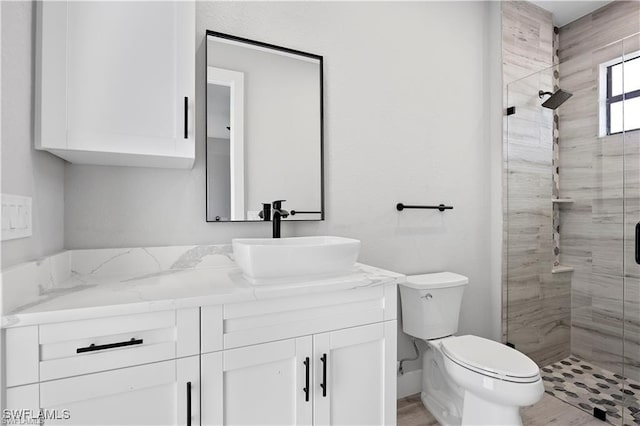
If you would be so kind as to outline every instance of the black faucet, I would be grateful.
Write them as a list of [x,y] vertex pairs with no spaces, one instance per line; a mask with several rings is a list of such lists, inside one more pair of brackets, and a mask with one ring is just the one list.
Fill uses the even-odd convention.
[[281,218],[285,218],[289,216],[288,212],[282,208],[281,204],[287,200],[277,200],[272,202],[272,216],[273,230],[272,234],[273,238],[281,238]]
[[286,210],[282,209],[282,203],[287,200],[277,200],[272,202],[272,206],[267,203],[263,203],[263,209],[258,215],[265,221],[272,220],[272,238],[281,238],[281,218],[285,218],[289,216],[289,214]]

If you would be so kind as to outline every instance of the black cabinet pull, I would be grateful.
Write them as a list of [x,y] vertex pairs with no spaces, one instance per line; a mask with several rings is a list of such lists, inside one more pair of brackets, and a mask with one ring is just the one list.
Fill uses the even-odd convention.
[[187,426],[191,426],[192,424],[191,420],[192,416],[191,405],[191,382],[186,383],[187,387],[187,391],[186,398],[187,396],[186,409],[187,420],[186,424]]
[[79,353],[89,352],[102,350],[114,348],[119,347],[129,346],[141,344],[143,343],[143,339],[138,339],[132,338],[128,341],[99,345],[91,344],[87,347],[77,348],[76,352]]
[[309,389],[310,373],[310,358],[306,357],[304,362],[305,368],[305,388],[304,386],[303,390],[305,393],[305,401],[308,402],[309,400],[309,395],[310,387]]
[[640,223],[639,221],[636,225],[635,230],[635,260],[637,264],[640,264]]
[[184,97],[184,139],[188,139],[188,97]]
[[322,355],[321,360],[323,365],[322,370],[323,368],[323,373],[322,382],[320,385],[322,389],[323,398],[324,397],[326,397],[327,393],[327,357],[326,353]]

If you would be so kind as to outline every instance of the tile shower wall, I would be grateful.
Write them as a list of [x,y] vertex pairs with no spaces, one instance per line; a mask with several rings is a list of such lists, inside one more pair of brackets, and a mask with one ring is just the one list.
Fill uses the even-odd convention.
[[[640,30],[640,2],[616,1],[560,29],[561,87],[575,94],[565,108],[560,108],[560,160],[561,196],[574,198],[573,206],[563,209],[561,217],[561,263],[575,267],[572,283],[572,353],[597,365],[635,380],[640,380],[640,300],[639,267],[633,260],[632,234],[635,223],[639,220],[640,188],[638,180],[640,132],[598,138],[598,76],[600,63],[640,49],[638,35],[621,43],[613,43]],[[626,167],[626,177],[623,181],[623,171]]]
[[553,142],[553,113],[549,110],[540,108],[539,89],[550,90],[554,87],[552,70],[524,78],[543,69],[548,69],[553,63],[553,48],[554,30],[550,13],[528,2],[503,2],[503,76],[505,84],[505,107],[516,105],[516,114],[505,119],[505,145],[504,149],[505,171],[505,255],[506,261],[503,270],[503,338],[531,357],[541,366],[563,358],[569,354],[570,306],[570,286],[567,278],[551,274],[554,259],[551,202],[553,183],[552,164]]

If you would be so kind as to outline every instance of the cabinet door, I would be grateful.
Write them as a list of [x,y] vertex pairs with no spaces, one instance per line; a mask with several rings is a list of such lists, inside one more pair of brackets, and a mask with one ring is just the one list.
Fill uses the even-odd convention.
[[207,425],[310,425],[312,421],[312,405],[311,362],[312,337],[298,338],[268,343],[202,355],[201,367],[202,381],[202,424]]
[[314,425],[393,425],[396,421],[396,320],[320,334],[314,336]]
[[[39,385],[36,383],[34,384],[12,387],[5,390],[5,394],[6,398],[2,413],[2,424],[26,424],[31,419],[37,418],[39,414]],[[34,422],[31,424],[38,424]]]
[[44,424],[80,425],[126,425],[139,424],[168,425],[200,425],[199,398],[199,356],[191,357],[57,380],[40,383],[40,405],[45,419]]
[[95,164],[168,166],[171,157],[177,165],[181,159],[190,166],[194,157],[195,31],[195,7],[193,2],[86,2],[44,2],[40,5],[39,34],[39,97],[37,147],[50,150],[72,162]]

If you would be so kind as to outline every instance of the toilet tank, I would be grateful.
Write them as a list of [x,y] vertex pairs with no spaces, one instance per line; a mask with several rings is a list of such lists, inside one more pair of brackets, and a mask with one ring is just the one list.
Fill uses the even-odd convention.
[[468,282],[468,277],[449,272],[437,273],[407,276],[407,282],[400,285],[401,307],[402,313],[403,331],[412,336],[422,339],[435,339],[455,334],[458,330],[459,315],[464,289]]

